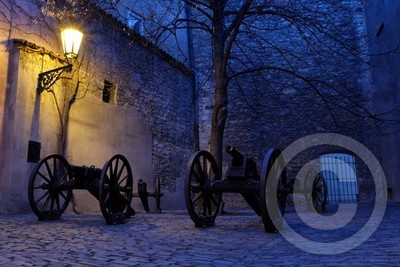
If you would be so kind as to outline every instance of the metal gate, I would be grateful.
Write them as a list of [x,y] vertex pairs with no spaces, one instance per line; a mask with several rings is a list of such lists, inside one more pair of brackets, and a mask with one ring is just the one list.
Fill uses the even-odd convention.
[[320,155],[320,164],[321,172],[324,177],[326,181],[328,190],[327,201],[332,202],[356,202],[358,193],[357,177],[356,172],[355,160],[354,156],[349,154],[339,153],[331,153],[327,154]]

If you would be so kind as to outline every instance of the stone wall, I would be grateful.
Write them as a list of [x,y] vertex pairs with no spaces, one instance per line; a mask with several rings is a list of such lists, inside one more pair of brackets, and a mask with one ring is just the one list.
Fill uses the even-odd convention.
[[400,37],[399,33],[400,26],[397,22],[400,9],[400,2],[393,0],[388,1],[365,1],[366,25],[369,44],[369,52],[371,55],[371,83],[374,97],[372,102],[375,112],[378,114],[386,113],[391,121],[387,124],[382,125],[382,133],[378,135],[380,141],[379,145],[380,153],[380,160],[386,175],[388,186],[388,198],[391,200],[400,201],[400,181],[399,177],[400,167],[400,157],[399,153],[400,149],[400,128],[398,124],[398,104],[400,100],[400,85],[399,80],[400,64],[400,60],[398,52]]
[[[1,53],[13,59],[0,72],[1,78],[6,77],[7,88],[0,87],[6,98],[13,97],[9,103],[0,106],[3,123],[2,129],[8,129],[1,134],[0,190],[0,212],[15,212],[28,211],[27,196],[27,185],[30,172],[35,165],[26,161],[28,140],[42,142],[42,158],[50,153],[61,153],[74,165],[95,165],[101,168],[107,158],[119,152],[127,155],[134,172],[134,185],[140,178],[148,182],[148,191],[153,191],[157,180],[160,180],[163,197],[162,208],[182,208],[184,164],[193,152],[194,138],[193,76],[183,65],[161,50],[97,8],[93,7],[83,16],[78,15],[79,27],[85,34],[78,60],[74,62],[74,71],[70,74],[66,73],[52,88],[54,93],[50,92],[36,93],[37,73],[66,64],[59,55],[61,47],[58,33],[61,26],[55,19],[41,16],[37,7],[30,1],[14,1],[4,2],[12,12],[8,18],[0,17],[0,21],[11,29],[11,34],[4,27],[0,29],[0,43],[6,47]],[[102,102],[104,85],[111,83],[114,89],[109,103]],[[6,45],[20,42],[15,39],[29,40],[16,47]],[[68,112],[68,106],[71,102],[71,108]],[[24,8],[30,11],[24,13]]]
[[[100,26],[104,35],[91,39],[91,45],[101,52],[96,53],[96,57],[102,58],[102,69],[97,69],[97,77],[102,77],[118,85],[118,96],[116,100],[117,105],[134,108],[148,124],[153,134],[153,155],[152,162],[155,181],[159,178],[164,193],[163,202],[168,207],[183,207],[183,180],[185,163],[192,154],[194,146],[194,136],[193,75],[184,66],[162,51],[148,43],[134,32],[127,29],[119,23],[114,24],[114,19],[110,17],[103,18],[92,17],[90,21],[96,21],[88,32],[98,32]],[[113,35],[113,42],[101,44],[101,40],[108,35]],[[113,62],[113,72],[110,72],[110,66],[109,62]],[[114,25],[107,31],[103,31],[108,25]],[[127,31],[131,37],[125,36]],[[107,53],[111,50],[117,52]],[[155,187],[150,185],[150,190]],[[102,79],[97,82],[101,83]]]
[[[102,17],[98,19],[95,15],[90,21],[96,21],[87,31],[92,32],[103,32],[90,41],[90,47],[85,51],[100,51],[94,54],[88,53],[89,57],[101,58],[102,62],[97,69],[96,75],[118,85],[118,95],[116,99],[116,104],[135,109],[151,128],[153,136],[153,166],[156,179],[160,179],[164,190],[171,192],[179,191],[178,187],[179,179],[183,174],[182,162],[192,153],[194,145],[194,115],[192,82],[193,76],[184,66],[162,51],[148,43],[134,32],[117,23],[110,17]],[[109,35],[113,36],[113,42],[103,42]],[[105,31],[106,25],[113,25]],[[114,72],[110,72],[110,66],[113,66]],[[93,86],[99,88],[102,84]]]
[[[255,17],[242,27],[244,32],[254,26],[260,29],[258,35],[244,34],[238,36],[239,40],[248,50],[233,49],[233,55],[249,61],[256,62],[256,66],[265,65],[277,68],[285,68],[313,81],[314,88],[291,73],[274,71],[264,72],[264,76],[250,74],[232,80],[228,90],[229,104],[224,143],[234,145],[244,153],[257,157],[260,165],[267,150],[272,147],[283,149],[300,138],[314,133],[340,133],[351,137],[361,142],[375,153],[377,152],[376,129],[372,127],[372,121],[368,120],[357,105],[360,104],[370,108],[371,93],[367,65],[362,62],[368,60],[365,39],[364,11],[362,1],[337,1],[338,5],[328,5],[321,1],[309,1],[303,6],[298,6],[304,16],[312,17],[324,14],[330,14],[325,19],[317,18],[323,31],[328,31],[345,42],[346,48],[319,32],[314,36],[312,32],[299,32],[296,27],[275,17]],[[208,150],[211,113],[213,105],[213,80],[212,63],[203,59],[212,57],[210,47],[205,44],[207,36],[194,30],[196,69],[200,76],[200,143],[202,149]],[[338,151],[337,147],[316,147],[301,154],[289,164],[289,178],[293,178],[301,166],[323,153]],[[372,200],[371,193],[374,189],[373,182],[369,173],[365,168],[358,168],[358,173],[360,193],[359,200],[367,202]],[[241,62],[232,60],[231,68],[240,70]],[[231,158],[227,154],[225,164]],[[349,49],[356,47],[359,51]],[[262,40],[266,45],[261,47]],[[350,96],[346,100],[343,95]],[[305,37],[310,43],[304,42]]]

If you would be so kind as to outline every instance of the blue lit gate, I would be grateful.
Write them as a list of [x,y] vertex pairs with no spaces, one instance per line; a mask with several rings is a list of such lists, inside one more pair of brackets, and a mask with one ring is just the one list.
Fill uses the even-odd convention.
[[326,181],[328,190],[327,201],[330,202],[356,202],[358,193],[357,177],[355,164],[355,160],[354,156],[348,154],[340,153],[331,153],[327,154],[320,155],[320,164],[321,172],[324,177]]

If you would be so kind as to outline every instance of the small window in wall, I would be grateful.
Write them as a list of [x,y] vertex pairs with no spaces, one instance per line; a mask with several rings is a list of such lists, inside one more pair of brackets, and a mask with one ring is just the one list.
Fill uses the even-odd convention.
[[127,17],[127,24],[131,29],[135,30],[141,35],[145,34],[144,33],[144,29],[143,22],[137,15],[136,16],[133,12],[129,11],[128,10]]
[[115,102],[116,90],[116,85],[106,80],[105,79],[103,89],[102,98],[103,102],[109,103],[113,103]]
[[327,197],[327,201],[334,202],[356,202],[357,200],[358,193],[357,176],[354,156],[344,153],[328,153],[320,156],[320,164],[321,172],[325,179],[327,185],[328,193]]

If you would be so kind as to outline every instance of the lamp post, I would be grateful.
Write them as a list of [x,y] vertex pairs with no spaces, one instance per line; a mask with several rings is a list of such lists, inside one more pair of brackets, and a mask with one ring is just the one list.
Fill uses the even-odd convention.
[[83,37],[83,33],[75,29],[69,28],[70,29],[65,29],[61,31],[61,35],[63,47],[64,54],[66,58],[68,64],[64,66],[44,72],[40,73],[38,76],[38,82],[37,91],[40,95],[44,90],[49,90],[54,83],[59,79],[61,75],[64,71],[68,72],[72,72],[72,63],[69,61],[76,58],[78,54],[81,42]]

